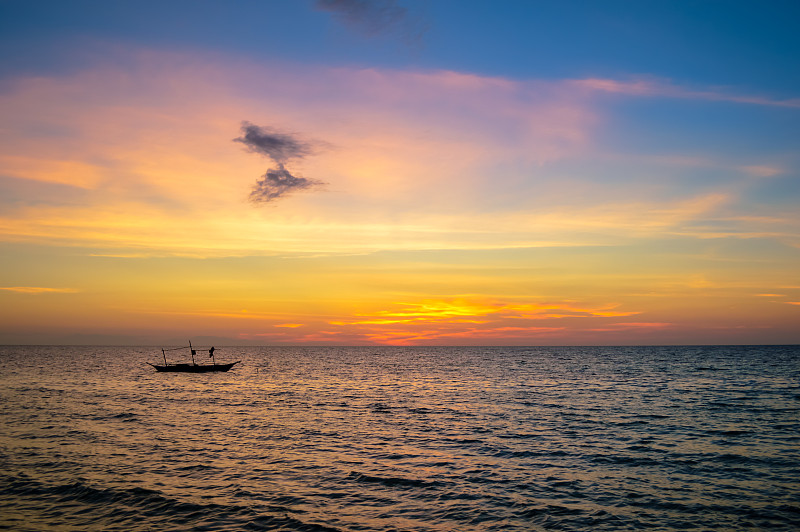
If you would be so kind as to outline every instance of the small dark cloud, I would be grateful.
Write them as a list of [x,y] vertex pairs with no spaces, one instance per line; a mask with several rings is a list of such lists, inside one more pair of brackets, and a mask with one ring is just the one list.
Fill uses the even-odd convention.
[[304,157],[312,152],[311,145],[286,134],[279,133],[271,129],[260,127],[245,121],[242,125],[241,130],[244,135],[233,140],[246,145],[250,151],[264,155],[270,158],[278,164],[285,164],[290,158],[300,158]]
[[307,189],[323,183],[318,181],[292,175],[283,165],[279,165],[278,168],[270,169],[257,181],[252,190],[249,197],[250,201],[257,203],[266,203],[279,198],[288,193],[298,190]]
[[277,166],[268,170],[256,183],[251,191],[249,198],[253,203],[267,203],[275,200],[294,191],[308,189],[325,183],[320,181],[293,175],[285,166],[290,159],[302,159],[313,152],[312,144],[287,134],[278,132],[269,128],[263,128],[248,122],[243,122],[241,127],[242,135],[232,140],[244,144],[248,150],[265,156],[272,160]]
[[351,27],[356,29],[369,37],[373,37],[398,30],[408,44],[415,44],[420,40],[426,29],[420,18],[410,16],[407,8],[397,5],[396,0],[316,0],[316,8],[333,13],[338,18]]

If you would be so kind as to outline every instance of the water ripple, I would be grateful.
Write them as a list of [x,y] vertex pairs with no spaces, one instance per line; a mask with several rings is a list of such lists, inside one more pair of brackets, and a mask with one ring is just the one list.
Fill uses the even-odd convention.
[[684,530],[800,530],[800,489],[795,476],[800,467],[800,363],[798,347],[700,347],[680,348],[296,348],[230,349],[247,364],[227,374],[159,375],[146,366],[148,348],[2,347],[0,351],[8,371],[0,377],[1,422],[5,430],[0,435],[0,530],[208,530],[375,531]]

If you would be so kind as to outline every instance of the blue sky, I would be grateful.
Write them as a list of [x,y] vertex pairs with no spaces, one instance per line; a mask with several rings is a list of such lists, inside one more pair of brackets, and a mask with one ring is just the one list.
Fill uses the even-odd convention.
[[800,44],[795,27],[800,7],[793,1],[603,1],[438,1],[375,2],[365,18],[385,7],[404,9],[404,15],[371,34],[369,22],[351,21],[320,8],[312,0],[222,2],[205,0],[141,1],[104,1],[38,2],[4,0],[0,5],[4,68],[45,68],[60,64],[73,49],[106,41],[162,47],[195,47],[262,58],[367,66],[374,65],[446,69],[518,78],[615,77],[634,75],[650,75],[702,86],[730,86],[778,98],[792,97],[800,79],[796,65]]

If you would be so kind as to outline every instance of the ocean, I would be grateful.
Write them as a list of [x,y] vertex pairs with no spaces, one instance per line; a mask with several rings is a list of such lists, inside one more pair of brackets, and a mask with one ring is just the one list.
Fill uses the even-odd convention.
[[159,373],[145,363],[163,361],[160,349],[151,347],[0,346],[0,529],[19,531],[220,531],[255,530],[311,531],[800,530],[800,346],[592,347],[217,347],[216,361],[243,360],[228,373]]

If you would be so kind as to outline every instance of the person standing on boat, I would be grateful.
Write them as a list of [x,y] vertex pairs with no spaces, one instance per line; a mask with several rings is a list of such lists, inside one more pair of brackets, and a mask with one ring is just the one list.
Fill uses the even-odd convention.
[[213,359],[215,349],[216,348],[212,346],[209,350],[210,357],[212,357]]

